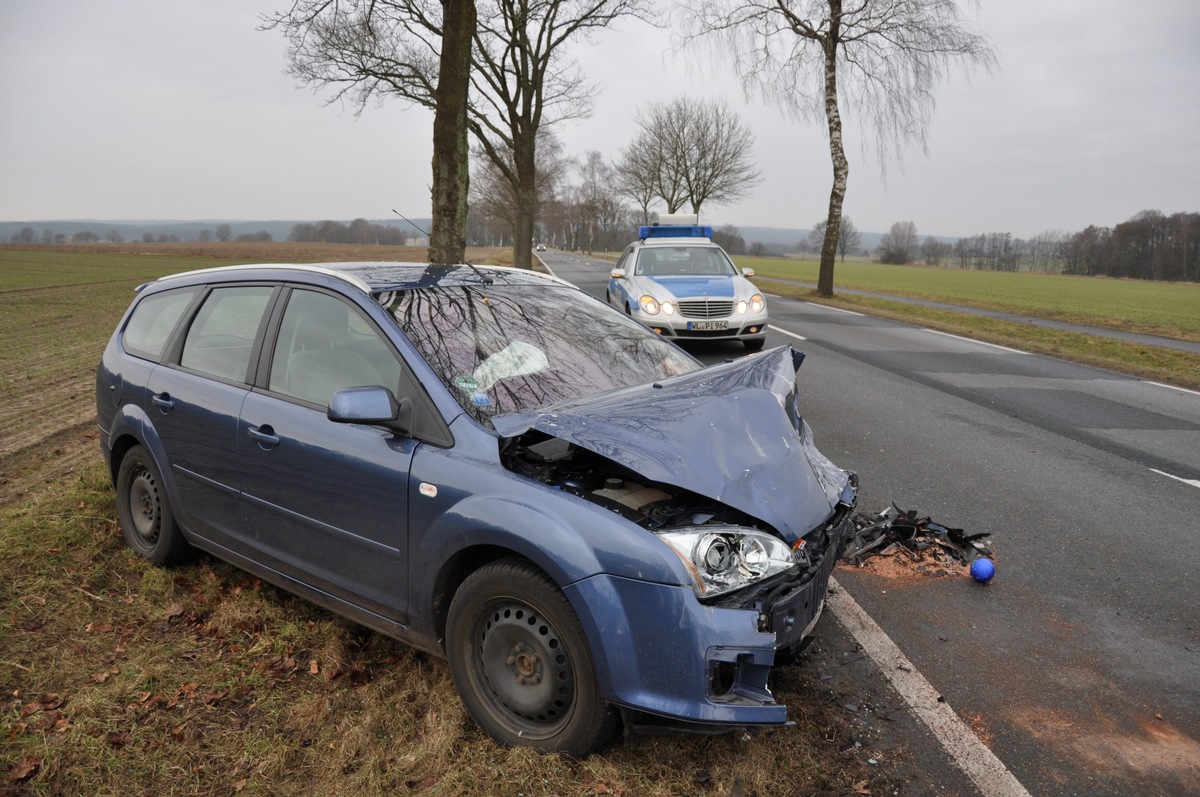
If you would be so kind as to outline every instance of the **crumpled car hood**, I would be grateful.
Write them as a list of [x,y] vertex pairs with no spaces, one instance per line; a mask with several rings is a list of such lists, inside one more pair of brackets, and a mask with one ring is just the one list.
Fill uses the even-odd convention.
[[532,428],[603,456],[653,481],[682,488],[733,507],[774,527],[791,543],[827,521],[847,487],[849,477],[820,454],[813,443],[806,424],[794,418],[792,406],[795,375],[803,356],[786,346],[671,379],[549,405],[534,411],[492,417],[494,428],[503,437],[517,437]]

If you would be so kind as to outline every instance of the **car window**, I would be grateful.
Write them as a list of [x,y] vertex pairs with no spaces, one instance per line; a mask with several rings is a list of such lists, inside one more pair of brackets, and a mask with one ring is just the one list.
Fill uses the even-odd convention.
[[641,325],[572,288],[493,286],[485,287],[442,287],[399,292],[388,307],[402,329],[465,410],[484,424],[494,415],[533,409],[561,401],[690,372],[701,367],[696,360]]
[[184,343],[180,364],[184,367],[231,381],[245,382],[254,342],[263,314],[273,290],[272,286],[215,287],[206,299],[192,322]]
[[145,296],[136,306],[122,335],[122,346],[129,354],[157,362],[161,357],[163,348],[179,320],[201,289],[197,287]]
[[331,295],[309,290],[294,290],[288,300],[272,357],[268,390],[326,407],[334,392],[348,387],[385,386],[395,394],[399,392],[401,366],[396,356],[371,323],[344,301]]

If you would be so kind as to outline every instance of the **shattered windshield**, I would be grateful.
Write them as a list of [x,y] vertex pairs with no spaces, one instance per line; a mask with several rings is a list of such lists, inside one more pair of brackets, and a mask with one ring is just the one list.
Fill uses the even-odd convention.
[[555,402],[663,379],[698,370],[701,364],[666,340],[571,287],[485,285],[428,288],[397,293],[388,308],[399,325],[464,409],[478,420],[487,424],[492,416],[535,409]]

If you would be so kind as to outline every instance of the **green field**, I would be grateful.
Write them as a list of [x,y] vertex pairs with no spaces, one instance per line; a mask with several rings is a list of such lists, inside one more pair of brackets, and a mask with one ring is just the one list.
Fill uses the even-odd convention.
[[[895,295],[920,298],[1084,324],[1200,341],[1200,285],[1024,273],[967,270],[916,266],[898,266],[858,261],[838,262],[835,271],[835,292],[844,287]],[[754,268],[759,276],[816,283],[819,263],[814,260],[737,257],[738,266]]]

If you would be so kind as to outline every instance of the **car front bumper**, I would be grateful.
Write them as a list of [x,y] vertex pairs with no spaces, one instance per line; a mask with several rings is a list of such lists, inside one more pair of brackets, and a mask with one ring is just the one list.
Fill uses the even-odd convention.
[[799,573],[708,605],[700,603],[692,589],[603,575],[591,577],[568,587],[567,594],[574,606],[587,608],[578,612],[588,634],[604,696],[615,705],[654,717],[654,725],[665,723],[698,732],[720,726],[786,724],[787,708],[775,702],[767,683],[778,650],[796,647],[813,628],[824,606],[829,579],[852,521],[852,512],[843,508],[824,532],[828,542],[821,557]]
[[765,337],[768,322],[766,313],[756,316],[740,315],[711,319],[688,319],[676,315],[668,316],[664,314],[649,315],[635,311],[632,315],[636,320],[662,336],[680,340],[745,340]]

